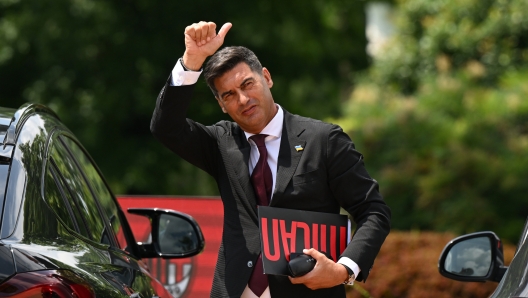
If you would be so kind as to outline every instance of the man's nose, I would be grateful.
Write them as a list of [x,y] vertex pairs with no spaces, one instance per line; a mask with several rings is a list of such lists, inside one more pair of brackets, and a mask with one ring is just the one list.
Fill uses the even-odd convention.
[[246,92],[244,91],[240,91],[239,98],[239,102],[241,105],[245,105],[249,102],[250,98]]

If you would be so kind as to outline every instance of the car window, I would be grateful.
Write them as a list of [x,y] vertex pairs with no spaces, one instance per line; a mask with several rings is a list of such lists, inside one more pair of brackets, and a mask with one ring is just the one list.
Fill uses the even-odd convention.
[[71,139],[65,136],[61,137],[68,147],[79,164],[91,186],[93,191],[99,202],[102,208],[102,210],[106,215],[110,222],[111,227],[117,239],[118,245],[124,251],[127,247],[127,241],[123,230],[123,226],[118,207],[114,198],[99,172],[84,151]]
[[70,228],[76,231],[85,237],[90,238],[92,237],[88,234],[87,225],[85,220],[80,213],[79,208],[76,203],[63,178],[58,172],[55,161],[52,157],[46,170],[45,186],[44,189],[47,202],[55,211],[58,215],[66,224]]
[[69,153],[65,146],[56,138],[51,151],[51,155],[57,167],[57,170],[64,179],[64,183],[71,195],[70,199],[72,207],[75,206],[79,213],[82,221],[86,224],[86,229],[90,239],[94,241],[109,245],[111,244],[109,236],[106,231],[104,221],[100,213],[96,202],[82,174],[77,166],[75,161]]
[[46,201],[58,216],[65,224],[69,228],[76,231],[79,231],[79,228],[72,218],[73,212],[70,205],[65,201],[65,197],[62,193],[63,193],[63,189],[59,189],[59,187],[54,180],[59,179],[53,172],[52,166],[49,163],[46,172],[44,184],[45,198]]

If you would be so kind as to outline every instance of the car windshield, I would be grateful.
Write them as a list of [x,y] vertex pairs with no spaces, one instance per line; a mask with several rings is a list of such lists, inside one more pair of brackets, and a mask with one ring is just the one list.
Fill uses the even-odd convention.
[[523,232],[520,236],[517,251],[505,275],[499,284],[493,295],[489,298],[516,297],[528,297],[528,242],[526,241],[528,232],[528,220],[526,220]]

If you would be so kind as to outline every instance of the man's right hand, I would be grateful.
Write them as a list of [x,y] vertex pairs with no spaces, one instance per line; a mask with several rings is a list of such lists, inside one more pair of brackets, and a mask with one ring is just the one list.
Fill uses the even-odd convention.
[[201,68],[207,57],[213,55],[221,46],[227,33],[232,26],[232,23],[225,23],[216,35],[216,24],[212,22],[202,22],[195,23],[185,28],[185,43],[186,49],[183,58],[183,63],[189,70],[198,70]]

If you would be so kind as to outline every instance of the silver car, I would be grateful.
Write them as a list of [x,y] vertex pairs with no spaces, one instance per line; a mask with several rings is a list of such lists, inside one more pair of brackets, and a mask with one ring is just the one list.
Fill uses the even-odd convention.
[[501,241],[495,233],[491,232],[480,232],[464,235],[454,239],[447,244],[440,256],[438,267],[440,274],[448,278],[460,281],[481,282],[489,281],[500,282],[494,293],[489,297],[493,298],[512,297],[528,297],[528,242],[526,241],[528,234],[528,219],[520,237],[514,257],[509,267],[504,266],[503,245]]

